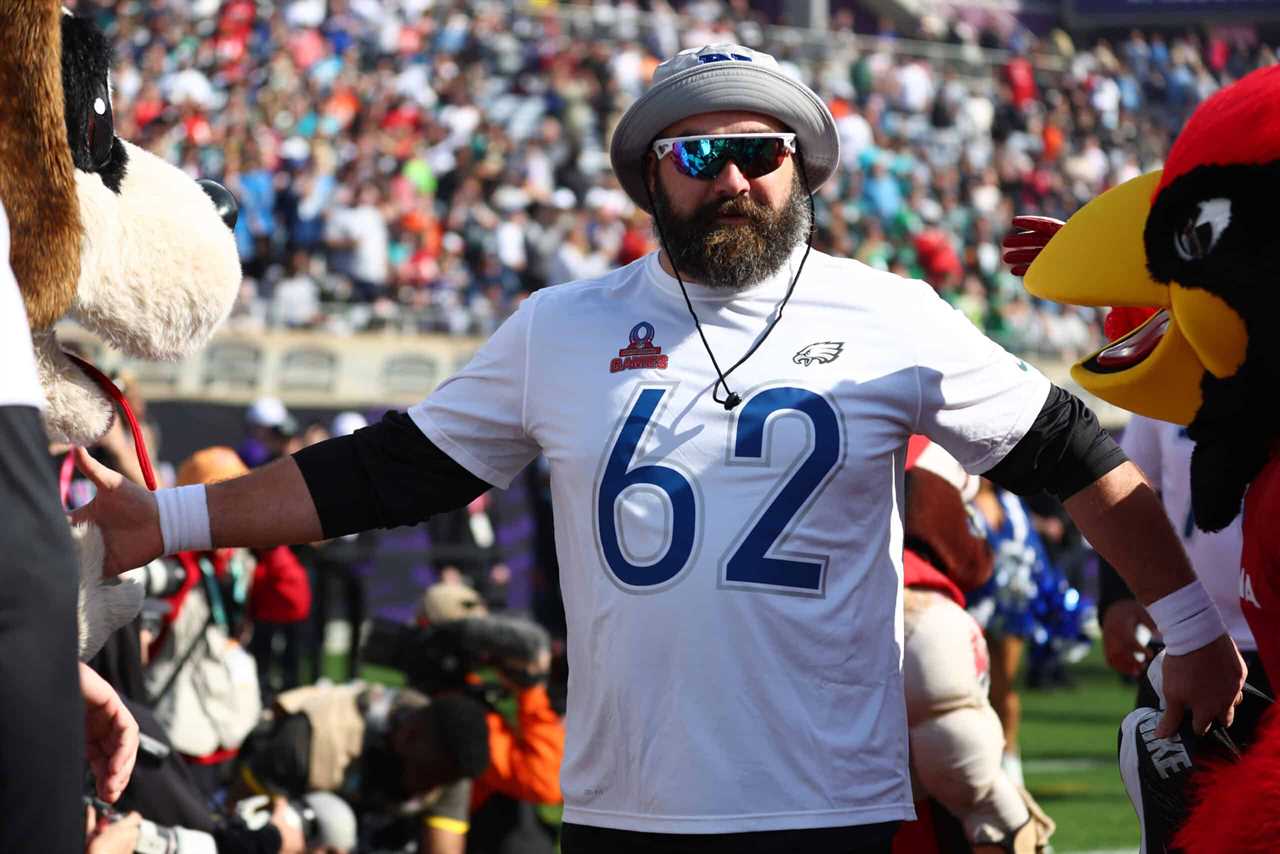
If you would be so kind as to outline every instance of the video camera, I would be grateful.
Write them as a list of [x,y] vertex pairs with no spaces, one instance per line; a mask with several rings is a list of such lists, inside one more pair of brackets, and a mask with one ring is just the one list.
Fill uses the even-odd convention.
[[[320,844],[320,828],[317,814],[307,802],[290,798],[287,802],[285,820],[290,824],[301,829],[308,848]],[[269,823],[271,818],[272,806],[270,797],[266,795],[259,795],[237,802],[235,806],[235,814],[252,830],[257,830]]]
[[124,573],[122,577],[133,580],[142,585],[145,598],[168,598],[179,591],[187,579],[187,571],[183,565],[175,561],[162,559],[157,559],[137,569]]
[[[357,821],[354,811],[343,799],[330,792],[310,792],[302,797],[288,799],[285,806],[284,821],[302,830],[307,849],[321,847],[340,850],[354,850],[357,845]],[[257,830],[269,823],[273,807],[269,796],[259,795],[237,802],[235,806],[235,815],[251,830]]]
[[515,685],[526,687],[542,682],[546,674],[529,669],[549,648],[549,636],[541,626],[523,618],[487,615],[457,619],[421,627],[384,619],[373,619],[363,644],[362,661],[395,669],[404,673],[411,687],[429,695],[451,689],[468,689],[467,675],[483,668],[494,668]]
[[[209,849],[200,843],[205,839],[209,839],[207,835],[199,832],[170,827],[159,826],[150,821],[143,819],[139,827],[139,833],[133,850],[134,854],[183,854],[185,841],[187,851]],[[94,797],[85,796],[85,803],[93,807],[96,813],[110,824],[122,820],[125,816],[106,803]]]

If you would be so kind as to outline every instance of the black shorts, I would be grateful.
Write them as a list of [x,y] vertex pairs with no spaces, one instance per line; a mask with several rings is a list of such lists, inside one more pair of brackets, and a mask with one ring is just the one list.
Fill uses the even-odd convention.
[[899,821],[875,824],[834,828],[805,829],[707,835],[650,833],[603,828],[565,823],[562,828],[561,854],[798,854],[889,854]]

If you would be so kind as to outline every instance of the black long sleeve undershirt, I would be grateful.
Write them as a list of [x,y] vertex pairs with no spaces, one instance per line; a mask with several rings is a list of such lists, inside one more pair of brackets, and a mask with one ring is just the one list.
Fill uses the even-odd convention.
[[1063,502],[1126,461],[1127,456],[1110,435],[1102,428],[1093,412],[1080,400],[1069,392],[1055,385],[1051,389],[1039,414],[1029,430],[1002,460],[983,475],[1014,494],[1028,495],[1045,490]]
[[[329,538],[369,529],[418,524],[433,515],[462,507],[491,488],[435,446],[405,412],[390,412],[379,422],[346,437],[339,437],[309,447],[294,454],[317,510],[324,535]],[[1032,427],[1003,459],[984,475],[1012,492],[1024,495],[1046,490],[1063,501],[1128,459],[1081,400],[1054,385]]]
[[469,472],[430,442],[405,412],[390,412],[377,424],[361,429],[350,436],[331,439],[303,449],[293,455],[314,501],[326,539],[370,529],[417,524],[435,514],[461,508],[492,487]]

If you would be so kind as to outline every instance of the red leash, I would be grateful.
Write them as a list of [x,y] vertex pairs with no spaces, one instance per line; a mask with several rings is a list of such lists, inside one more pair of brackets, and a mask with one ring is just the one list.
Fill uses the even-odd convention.
[[[124,394],[115,383],[95,366],[75,354],[64,352],[67,357],[100,386],[104,393],[114,401],[123,412],[131,431],[139,464],[147,487],[153,491],[157,489],[157,484],[141,428]],[[60,474],[60,488],[63,504],[66,505],[74,465],[73,454],[69,454],[63,464]]]

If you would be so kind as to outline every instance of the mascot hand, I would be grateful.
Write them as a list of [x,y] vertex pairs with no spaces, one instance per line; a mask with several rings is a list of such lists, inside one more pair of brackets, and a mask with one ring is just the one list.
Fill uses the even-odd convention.
[[77,608],[79,656],[82,661],[92,658],[102,647],[113,632],[133,620],[141,610],[144,594],[142,585],[133,580],[103,579],[104,543],[99,529],[92,525],[72,525],[72,538],[76,549],[80,573]]
[[92,523],[100,529],[103,542],[102,576],[108,577],[141,566],[162,555],[163,547],[156,500],[153,494],[93,459],[83,448],[76,448],[76,466],[96,487],[96,496],[91,502],[71,514],[72,523]]
[[1224,634],[1207,645],[1184,655],[1164,655],[1162,672],[1162,685],[1166,708],[1155,733],[1157,738],[1167,738],[1175,735],[1186,714],[1191,713],[1194,733],[1204,735],[1215,720],[1229,727],[1234,719],[1235,706],[1241,701],[1246,669],[1234,643],[1228,635]]
[[1001,242],[1005,251],[1001,258],[1010,265],[1012,274],[1019,277],[1024,276],[1030,265],[1044,248],[1052,237],[1066,223],[1053,218],[1037,216],[1015,216],[1012,221],[1012,229]]
[[87,756],[95,778],[98,796],[109,803],[115,803],[123,793],[130,779],[139,743],[139,729],[135,720],[110,684],[84,663],[79,664],[81,690],[85,705],[85,728]]

